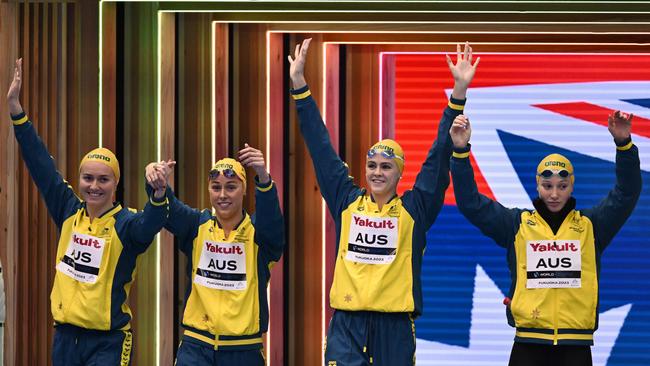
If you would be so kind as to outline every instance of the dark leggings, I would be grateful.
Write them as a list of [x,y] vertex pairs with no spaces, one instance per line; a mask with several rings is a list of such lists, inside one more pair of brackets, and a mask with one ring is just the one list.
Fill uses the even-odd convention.
[[557,346],[529,343],[514,342],[510,357],[509,366],[592,366],[591,348],[587,345],[561,345]]

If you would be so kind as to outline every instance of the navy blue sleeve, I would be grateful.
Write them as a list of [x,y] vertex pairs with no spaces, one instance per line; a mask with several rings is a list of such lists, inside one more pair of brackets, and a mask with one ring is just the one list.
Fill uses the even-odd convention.
[[451,159],[450,169],[453,181],[454,190],[457,206],[461,213],[474,225],[480,229],[483,234],[491,238],[499,245],[506,248],[513,244],[516,231],[519,226],[522,209],[510,209],[491,199],[479,193],[475,180],[473,170],[469,160],[469,145],[466,151],[460,152],[456,151]]
[[11,117],[14,122],[14,131],[23,159],[32,178],[45,202],[49,212],[57,227],[61,229],[63,223],[69,216],[73,214],[80,205],[81,201],[67,181],[62,178],[61,174],[57,171],[54,160],[48,152],[43,142],[37,134],[32,122],[28,120],[24,112],[19,115]]
[[333,217],[337,217],[347,207],[350,195],[353,191],[361,191],[354,183],[347,166],[333,149],[329,135],[321,116],[320,112],[307,86],[290,92],[295,100],[299,119],[299,127],[309,151],[322,195],[326,202]]
[[284,250],[285,241],[284,222],[280,208],[277,189],[273,181],[268,182],[268,184],[260,184],[256,178],[255,203],[255,214],[252,220],[255,228],[255,242],[260,246],[260,250],[266,252],[266,257],[273,261],[277,262],[280,258]]
[[[180,249],[184,252],[191,253],[192,243],[198,232],[198,228],[200,224],[201,216],[201,211],[190,207],[176,197],[172,189],[168,185],[166,192],[166,196],[169,201],[169,216],[163,227],[173,234],[179,241]],[[150,197],[154,191],[150,184],[145,183],[145,190]]]
[[433,224],[443,205],[445,193],[450,183],[449,174],[449,167],[452,150],[452,144],[449,134],[449,130],[455,117],[463,112],[465,101],[451,98],[444,112],[438,127],[437,137],[429,151],[427,156],[417,176],[412,190],[404,194],[403,199],[405,206],[418,222],[422,222],[427,229]]
[[596,244],[600,251],[603,251],[609,244],[631,214],[635,207],[641,192],[642,184],[638,148],[630,141],[625,146],[617,147],[616,160],[616,183],[614,187],[602,201],[592,208],[581,211],[584,215],[590,218],[593,224]]
[[156,235],[163,227],[169,215],[169,202],[166,196],[159,199],[151,196],[143,211],[137,213],[131,216],[125,226],[127,237],[131,240],[132,249],[139,253],[146,251]]
[[170,187],[166,192],[170,202],[170,215],[164,227],[178,238],[180,247],[181,250],[186,253],[191,253],[193,240],[197,235],[201,217],[201,211],[190,207],[176,197]]

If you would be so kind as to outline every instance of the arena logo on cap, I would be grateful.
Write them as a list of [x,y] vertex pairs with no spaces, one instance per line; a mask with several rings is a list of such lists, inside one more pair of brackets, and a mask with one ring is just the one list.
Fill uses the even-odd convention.
[[216,170],[233,169],[234,169],[234,166],[232,164],[220,163],[222,164],[217,164],[215,167]]
[[385,145],[380,144],[375,146],[375,149],[382,150],[389,152],[394,154],[394,149],[392,147]]
[[567,165],[563,162],[557,161],[548,161],[544,163],[546,167],[550,166],[559,167],[565,168],[566,166]]
[[89,159],[98,159],[103,160],[107,162],[109,162],[111,161],[110,157],[100,154],[94,153],[92,154],[90,154],[86,157]]

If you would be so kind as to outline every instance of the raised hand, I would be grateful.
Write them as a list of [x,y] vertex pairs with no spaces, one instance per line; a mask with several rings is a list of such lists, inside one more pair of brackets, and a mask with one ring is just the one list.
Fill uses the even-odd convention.
[[17,115],[23,112],[19,99],[21,89],[22,79],[22,58],[15,61],[14,76],[11,84],[7,93],[7,100],[9,111],[11,115]]
[[618,111],[618,110],[608,116],[608,129],[611,134],[616,142],[621,142],[627,140],[631,135],[631,122],[634,114],[629,114]]
[[288,60],[290,64],[290,76],[292,83],[294,89],[298,89],[306,85],[306,82],[304,76],[304,68],[308,49],[310,43],[312,39],[308,38],[303,40],[302,44],[297,44],[295,50],[293,59],[290,54],[288,56]]
[[455,117],[449,132],[453,142],[454,148],[465,148],[467,145],[471,136],[471,128],[469,118],[462,114]]
[[455,65],[450,56],[446,54],[446,60],[455,82],[454,88],[452,92],[452,97],[459,99],[465,99],[467,89],[473,78],[480,60],[479,56],[472,65],[473,58],[472,49],[468,42],[466,42],[462,53],[460,44],[457,44],[457,57]]
[[258,177],[260,183],[265,184],[269,182],[270,178],[265,166],[265,162],[264,157],[261,151],[250,146],[246,143],[244,148],[239,151],[238,158],[242,165],[246,167],[250,167],[254,169]]

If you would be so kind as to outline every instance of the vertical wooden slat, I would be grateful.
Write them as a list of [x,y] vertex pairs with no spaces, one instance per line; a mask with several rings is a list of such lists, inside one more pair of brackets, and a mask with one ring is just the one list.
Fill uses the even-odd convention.
[[[292,283],[289,289],[289,313],[294,315],[288,319],[289,332],[291,336],[289,340],[290,365],[315,365],[322,364],[322,336],[323,332],[322,317],[322,300],[323,290],[330,291],[322,287],[322,217],[320,208],[322,200],[310,157],[299,131],[294,102],[290,102],[290,123],[289,160],[292,173],[289,184],[290,189],[289,232],[289,257],[291,258],[289,272]],[[322,35],[298,35],[291,39],[291,50],[300,41],[308,36],[313,37],[312,45],[305,67],[305,73],[312,95],[318,103],[322,104],[322,47],[318,46],[322,40]]]
[[80,154],[84,154],[97,147],[99,143],[98,119],[99,71],[98,40],[99,34],[98,23],[98,9],[99,3],[94,1],[80,1],[76,3],[78,17],[75,22],[78,24],[77,37],[79,61],[77,65],[79,71],[78,78],[79,91],[77,105],[82,123],[84,128],[79,129]]
[[[161,154],[163,159],[168,159],[174,157],[175,127],[175,61],[176,47],[175,40],[176,34],[174,13],[163,13],[159,19],[161,23],[160,29],[162,33],[160,37],[161,57],[160,63],[161,71],[160,87],[161,99]],[[164,229],[160,235],[160,241],[161,261],[159,271],[161,287],[160,302],[160,326],[159,333],[161,341],[160,350],[160,365],[172,365],[174,361],[174,334],[176,327],[173,314],[176,309],[174,294],[174,264],[175,252],[173,235]],[[173,176],[170,182],[173,187]]]
[[229,97],[230,93],[229,86],[229,35],[228,24],[224,23],[209,24],[214,27],[214,41],[209,52],[213,52],[214,64],[214,81],[215,85],[214,96],[214,110],[215,130],[215,135],[216,139],[215,144],[215,157],[218,159],[229,155]]
[[355,183],[365,186],[365,158],[368,148],[378,141],[379,134],[378,113],[378,65],[377,52],[369,45],[347,45],[346,114],[346,121],[355,121],[355,123],[346,123],[346,159],[350,168],[350,174],[355,177]]
[[[0,159],[0,207],[7,208],[0,210],[0,242],[5,244],[0,246],[0,257],[2,261],[2,273],[5,291],[5,304],[6,314],[4,342],[4,361],[6,365],[16,365],[16,348],[17,344],[14,330],[17,326],[17,280],[16,271],[17,247],[16,243],[18,231],[16,226],[18,219],[17,174],[16,170],[18,155],[11,122],[8,117],[9,113],[6,103],[0,103],[0,143],[4,159]],[[0,42],[5,52],[0,52],[0,64],[10,66],[18,56],[18,4],[1,2],[0,7]],[[9,86],[13,77],[13,67],[5,67],[0,70],[0,85]]]
[[[326,52],[325,65],[322,66],[326,71],[326,82],[324,111],[327,128],[329,132],[330,138],[335,151],[339,152],[340,141],[339,140],[340,127],[339,123],[340,109],[340,67],[339,62],[340,58],[340,46],[337,44],[330,44],[326,46]],[[323,261],[325,277],[325,315],[324,324],[328,324],[333,314],[333,310],[329,305],[330,301],[329,292],[333,279],[334,268],[336,260],[336,240],[335,223],[333,218],[328,209],[326,214],[325,251],[325,257]]]
[[[42,137],[51,154],[56,154],[55,145],[52,141],[52,136],[56,130],[55,121],[51,119],[49,104],[49,99],[52,94],[49,83],[51,76],[49,72],[51,42],[50,41],[50,23],[48,15],[50,4],[44,2],[40,7],[38,22],[42,27],[39,33],[40,52],[37,58],[42,61],[37,64],[39,71],[38,101],[40,113],[39,133]],[[37,229],[38,243],[47,243],[49,247],[52,241],[56,242],[57,237],[49,238],[51,222],[43,198],[35,196],[37,203],[38,219],[39,231]],[[38,324],[47,324],[49,309],[48,292],[39,290],[36,295],[36,312],[34,317]],[[39,363],[46,362],[48,347],[46,343],[48,338],[48,329],[44,327],[37,327],[35,332],[38,336],[36,353]],[[35,288],[47,288],[48,276],[47,271],[40,271],[35,273]],[[47,255],[39,255],[31,258],[39,268],[48,268]]]
[[[41,9],[41,4],[29,4],[32,7],[30,17],[30,28],[34,30],[31,35],[33,44],[31,51],[31,57],[32,61],[29,65],[27,69],[32,76],[29,85],[31,97],[30,100],[33,111],[31,114],[38,132],[40,132],[42,124],[42,116],[41,100],[39,96],[41,76],[40,74],[42,39],[41,23],[40,19]],[[36,258],[37,248],[31,243],[40,242],[39,238],[39,234],[43,232],[45,223],[39,220],[39,201],[38,192],[33,181],[28,176],[30,189],[29,196],[29,216],[28,224],[30,228],[38,228],[38,230],[30,230],[27,236],[26,248],[27,254],[23,261],[24,269],[32,265],[32,260]],[[38,329],[39,318],[38,311],[38,291],[32,295],[34,301],[28,301],[29,314],[34,314],[27,319],[29,320],[30,329]],[[38,274],[30,271],[28,275],[30,288],[38,288],[36,281]],[[27,357],[28,357],[39,363],[40,359],[38,352],[28,352]],[[27,334],[25,338],[32,339]]]
[[395,57],[391,57],[383,56],[383,67],[378,71],[382,73],[382,85],[379,86],[383,92],[382,95],[382,99],[378,102],[381,103],[382,109],[381,121],[382,129],[381,133],[383,138],[394,138],[394,121],[395,117],[394,113],[395,97]]
[[[284,87],[284,66],[287,61],[285,57],[283,43],[283,35],[278,33],[269,34],[267,49],[269,56],[269,87],[267,96],[269,113],[269,121],[268,131],[270,143],[267,147],[269,151],[268,159],[270,167],[270,172],[276,185],[281,206],[284,210],[284,176],[285,172],[284,161],[284,148],[285,144],[284,131],[284,101],[287,92]],[[285,365],[286,358],[284,353],[286,320],[284,315],[285,295],[284,281],[285,261],[284,255],[271,270],[269,309],[270,328],[267,336],[270,340],[270,347],[267,351],[268,366],[280,366]]]
[[101,73],[102,81],[101,85],[102,91],[101,108],[102,128],[102,140],[101,144],[112,151],[116,151],[117,145],[116,111],[117,105],[117,74],[117,29],[116,12],[117,4],[112,2],[103,2],[98,6],[102,6],[102,48],[100,51],[102,54],[101,64],[102,68]]

